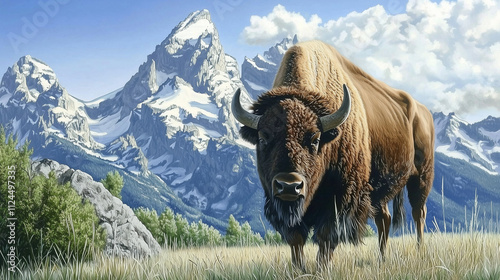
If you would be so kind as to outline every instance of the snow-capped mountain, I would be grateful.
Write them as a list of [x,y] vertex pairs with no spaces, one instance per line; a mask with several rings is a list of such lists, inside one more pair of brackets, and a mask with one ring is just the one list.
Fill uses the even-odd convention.
[[[444,218],[449,226],[461,224],[462,227],[472,219],[471,215],[475,211],[480,211],[476,215],[481,214],[481,218],[475,217],[477,223],[486,229],[492,221],[496,221],[500,207],[500,118],[489,117],[479,122],[470,124],[463,120],[453,113],[446,115],[442,113],[433,113],[436,139],[435,148],[435,171],[434,186],[428,199],[429,217],[435,217],[441,226],[443,219],[442,212],[444,206],[446,214]],[[474,202],[477,194],[477,206]]]
[[[98,181],[110,171],[117,170],[125,177],[126,184],[122,192],[123,201],[132,207],[145,206],[161,212],[167,206],[192,219],[202,218],[208,223],[221,229],[231,213],[241,221],[249,221],[254,230],[263,231],[262,221],[263,194],[255,166],[255,155],[253,148],[240,139],[238,133],[239,125],[230,112],[230,105],[233,94],[240,87],[243,91],[243,98],[248,102],[270,88],[285,51],[298,41],[296,37],[285,39],[262,54],[243,62],[241,76],[235,59],[224,52],[217,30],[206,9],[191,14],[176,26],[163,42],[158,45],[127,83],[120,89],[90,102],[83,102],[71,96],[59,83],[53,70],[43,62],[29,56],[23,57],[5,73],[0,83],[0,124],[6,128],[6,132],[16,134],[22,143],[29,139],[36,157],[50,158],[90,174]],[[429,198],[429,217],[438,217],[442,214],[440,188],[443,179],[448,221],[458,221],[464,217],[464,205],[470,206],[477,190],[480,202],[500,208],[500,119],[491,117],[474,124],[468,124],[453,114],[447,116],[435,112],[436,142],[436,175],[433,189]]]
[[436,136],[436,152],[454,158],[463,160],[493,175],[500,175],[500,119],[491,116],[484,120],[473,124],[469,124],[462,120],[452,113],[446,116],[442,113],[438,113],[433,115],[435,124]]
[[[186,203],[203,211],[219,214],[241,206],[234,201],[240,195],[249,196],[257,191],[255,171],[251,170],[252,163],[250,150],[237,145],[239,125],[230,113],[230,102],[235,91],[239,88],[243,88],[235,59],[225,53],[220,43],[217,30],[212,22],[208,11],[202,10],[191,14],[174,28],[171,33],[155,50],[126,85],[112,98],[103,101],[89,110],[90,115],[100,120],[90,127],[93,135],[103,144],[110,144],[103,154],[107,156],[118,156],[116,163],[130,169],[146,168],[162,178]],[[129,156],[123,147],[134,148],[134,154]],[[213,158],[219,158],[221,162],[214,162]],[[110,125],[117,130],[107,129]],[[106,129],[102,128],[104,122]]]
[[[237,61],[223,51],[217,30],[210,18],[209,11],[203,10],[192,13],[177,25],[163,42],[158,45],[123,88],[91,102],[82,102],[72,97],[60,86],[54,73],[48,66],[35,59],[26,57],[9,69],[4,77],[0,91],[1,121],[7,128],[8,133],[14,133],[32,141],[32,147],[42,152],[35,152],[35,156],[52,158],[77,169],[82,169],[99,179],[105,176],[99,166],[105,163],[126,173],[132,180],[153,181],[160,177],[169,187],[151,185],[148,190],[142,183],[140,191],[126,186],[122,192],[123,200],[132,207],[142,206],[155,208],[161,212],[166,205],[183,212],[188,211],[194,216],[209,215],[225,222],[230,214],[252,222],[257,230],[262,225],[259,218],[263,196],[255,169],[253,152],[238,136],[239,125],[230,112],[230,105],[233,94],[240,87],[243,91],[243,99],[250,100],[241,81]],[[32,140],[35,135],[41,135],[37,141]],[[216,225],[220,222],[214,220],[208,223]],[[24,60],[29,60],[30,64],[26,66]]]
[[256,55],[253,59],[246,57],[242,65],[242,81],[247,90],[254,100],[257,100],[258,96],[272,87],[275,75],[277,72],[285,51],[298,42],[297,35],[292,38],[286,38],[272,47],[262,55],[260,54]]
[[27,139],[34,141],[48,135],[58,135],[86,148],[96,148],[97,144],[91,136],[88,120],[83,103],[70,95],[59,83],[53,70],[43,62],[28,55],[20,58],[18,62],[8,69],[0,83],[0,123],[6,125],[7,131],[16,134],[22,143]]
[[[152,135],[147,134],[149,124],[143,123],[151,116],[162,120],[167,129],[164,136],[171,139],[178,131],[187,131],[198,152],[203,152],[211,138],[225,138],[233,140],[237,137],[237,123],[229,113],[229,102],[236,89],[242,87],[234,58],[225,54],[219,40],[219,36],[207,10],[203,10],[191,14],[174,28],[171,33],[155,50],[126,85],[112,98],[104,100],[89,110],[89,115],[100,121],[90,128],[97,141],[106,144],[127,132],[139,138],[138,143],[148,157],[155,157],[159,155],[172,144],[151,142]],[[110,131],[107,126],[111,123],[117,129]],[[102,128],[102,123],[106,123],[106,130]]]

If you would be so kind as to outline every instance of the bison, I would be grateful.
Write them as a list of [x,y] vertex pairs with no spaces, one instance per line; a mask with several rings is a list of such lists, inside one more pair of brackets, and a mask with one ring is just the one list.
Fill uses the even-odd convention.
[[233,97],[232,110],[236,119],[243,125],[240,130],[242,138],[256,145],[258,173],[265,193],[265,216],[290,246],[293,263],[303,269],[305,264],[303,248],[310,229],[314,229],[313,239],[319,246],[317,260],[320,265],[327,265],[334,250],[340,242],[359,243],[365,233],[368,218],[374,218],[378,232],[381,257],[384,253],[391,222],[388,201],[394,200],[393,215],[393,226],[399,225],[404,220],[403,189],[406,184],[414,220],[416,224],[418,244],[422,241],[426,212],[426,201],[433,181],[434,135],[432,115],[424,106],[415,100],[406,92],[392,88],[372,77],[341,55],[331,46],[319,41],[310,41],[295,45],[286,52],[281,63],[272,89],[262,94],[253,105],[253,112],[246,111],[240,104],[240,89]]

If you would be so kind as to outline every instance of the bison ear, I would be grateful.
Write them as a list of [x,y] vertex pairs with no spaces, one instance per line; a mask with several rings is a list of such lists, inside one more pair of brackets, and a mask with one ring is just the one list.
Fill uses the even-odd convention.
[[256,145],[258,142],[259,137],[256,129],[253,129],[247,126],[242,126],[240,130],[240,134],[243,139],[251,143],[252,144]]
[[321,138],[321,142],[324,144],[328,143],[336,139],[339,134],[339,130],[336,128],[335,128],[328,131],[322,133]]

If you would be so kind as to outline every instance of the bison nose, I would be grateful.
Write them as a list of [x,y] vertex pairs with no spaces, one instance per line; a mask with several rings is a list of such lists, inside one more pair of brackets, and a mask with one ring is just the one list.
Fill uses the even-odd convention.
[[278,194],[286,194],[299,195],[300,191],[303,187],[303,183],[302,181],[298,182],[287,182],[279,180],[276,180],[277,195]]
[[291,201],[297,200],[300,196],[305,196],[305,183],[303,178],[300,174],[295,172],[289,173],[280,173],[275,176],[272,183],[273,189],[273,195],[277,198],[284,200]]

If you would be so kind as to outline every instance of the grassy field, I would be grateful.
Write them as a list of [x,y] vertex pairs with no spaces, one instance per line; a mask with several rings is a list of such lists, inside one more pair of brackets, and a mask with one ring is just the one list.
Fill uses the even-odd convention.
[[67,262],[60,260],[42,262],[25,266],[24,271],[8,274],[3,269],[0,274],[0,279],[500,279],[500,234],[470,233],[457,234],[427,233],[425,237],[425,242],[421,248],[417,248],[415,235],[390,238],[388,246],[386,261],[379,261],[377,239],[373,237],[365,239],[365,244],[360,246],[342,245],[336,250],[330,267],[321,271],[317,269],[315,259],[317,248],[314,244],[308,244],[305,249],[307,265],[305,273],[293,268],[290,261],[289,246],[233,247],[164,249],[160,255],[149,259],[137,260],[114,258],[100,256],[91,262]]

